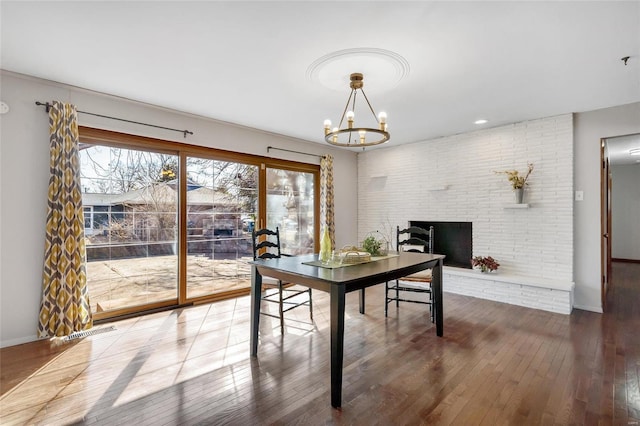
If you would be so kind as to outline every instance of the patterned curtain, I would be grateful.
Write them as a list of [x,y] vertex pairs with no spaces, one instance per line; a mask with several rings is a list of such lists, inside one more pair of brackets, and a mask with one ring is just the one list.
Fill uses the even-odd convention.
[[328,227],[328,231],[331,242],[331,247],[335,247],[334,198],[333,169],[333,158],[330,154],[322,157],[320,164],[320,203],[321,229],[320,236],[323,233],[324,227]]
[[42,292],[38,330],[38,337],[64,336],[93,327],[86,279],[86,254],[84,236],[84,223],[80,184],[80,169],[78,148],[79,142],[76,106],[55,101],[49,111],[50,135],[50,174],[48,190],[48,202]]

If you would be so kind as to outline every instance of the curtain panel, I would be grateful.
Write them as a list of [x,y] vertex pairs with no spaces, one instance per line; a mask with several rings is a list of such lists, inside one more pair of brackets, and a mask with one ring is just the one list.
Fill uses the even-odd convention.
[[327,228],[331,243],[331,247],[335,247],[335,235],[334,194],[333,171],[333,157],[330,155],[326,155],[321,158],[320,165],[320,203],[321,227],[320,235],[323,235],[325,226]]
[[38,337],[60,337],[93,327],[86,275],[86,252],[84,236],[84,220],[80,182],[79,141],[76,106],[54,100],[49,111],[50,137],[50,174],[48,190],[47,215],[42,290],[38,330]]

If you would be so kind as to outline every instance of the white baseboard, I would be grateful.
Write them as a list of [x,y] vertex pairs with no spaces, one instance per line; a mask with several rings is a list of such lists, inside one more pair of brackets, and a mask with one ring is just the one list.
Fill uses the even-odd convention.
[[579,305],[574,304],[574,309],[578,309],[588,311],[602,314],[603,312],[602,307],[593,306],[589,306]]
[[38,340],[38,339],[37,335],[33,334],[35,335],[26,336],[18,338],[6,340],[0,340],[0,348],[8,347],[31,342]]

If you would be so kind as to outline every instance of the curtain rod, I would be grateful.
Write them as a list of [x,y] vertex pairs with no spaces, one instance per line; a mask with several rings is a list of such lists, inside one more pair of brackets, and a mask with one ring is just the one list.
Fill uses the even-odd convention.
[[[171,128],[140,122],[125,119],[109,116],[83,111],[77,110],[78,113],[81,113],[94,116],[120,121],[141,125],[167,130],[183,133],[184,138],[186,138],[187,134],[192,135],[195,134],[188,130],[183,130]],[[37,101],[34,103],[39,106],[45,106],[47,114],[52,106],[49,102],[44,103]]]
[[297,151],[285,149],[269,146],[267,148],[267,152],[268,154],[271,149],[275,150],[284,151],[299,154],[303,155],[312,156],[320,158],[322,158],[325,156],[321,155],[313,154]]

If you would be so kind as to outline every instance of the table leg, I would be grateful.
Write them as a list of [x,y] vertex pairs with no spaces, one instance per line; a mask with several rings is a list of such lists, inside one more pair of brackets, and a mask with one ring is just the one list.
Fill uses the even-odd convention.
[[252,264],[251,295],[251,319],[250,330],[251,334],[250,339],[250,356],[257,357],[258,339],[259,327],[260,311],[261,297],[262,277],[257,270],[256,266]]
[[344,322],[345,300],[345,291],[344,286],[338,285],[331,285],[330,302],[331,340],[331,405],[336,408],[341,407],[342,383],[343,356],[344,344]]
[[435,317],[437,336],[443,337],[443,301],[442,278],[442,272],[443,262],[441,258],[433,269],[432,272],[432,282],[433,294],[435,305]]
[[359,307],[359,312],[362,314],[366,313],[365,312],[365,288],[364,288],[360,290]]

